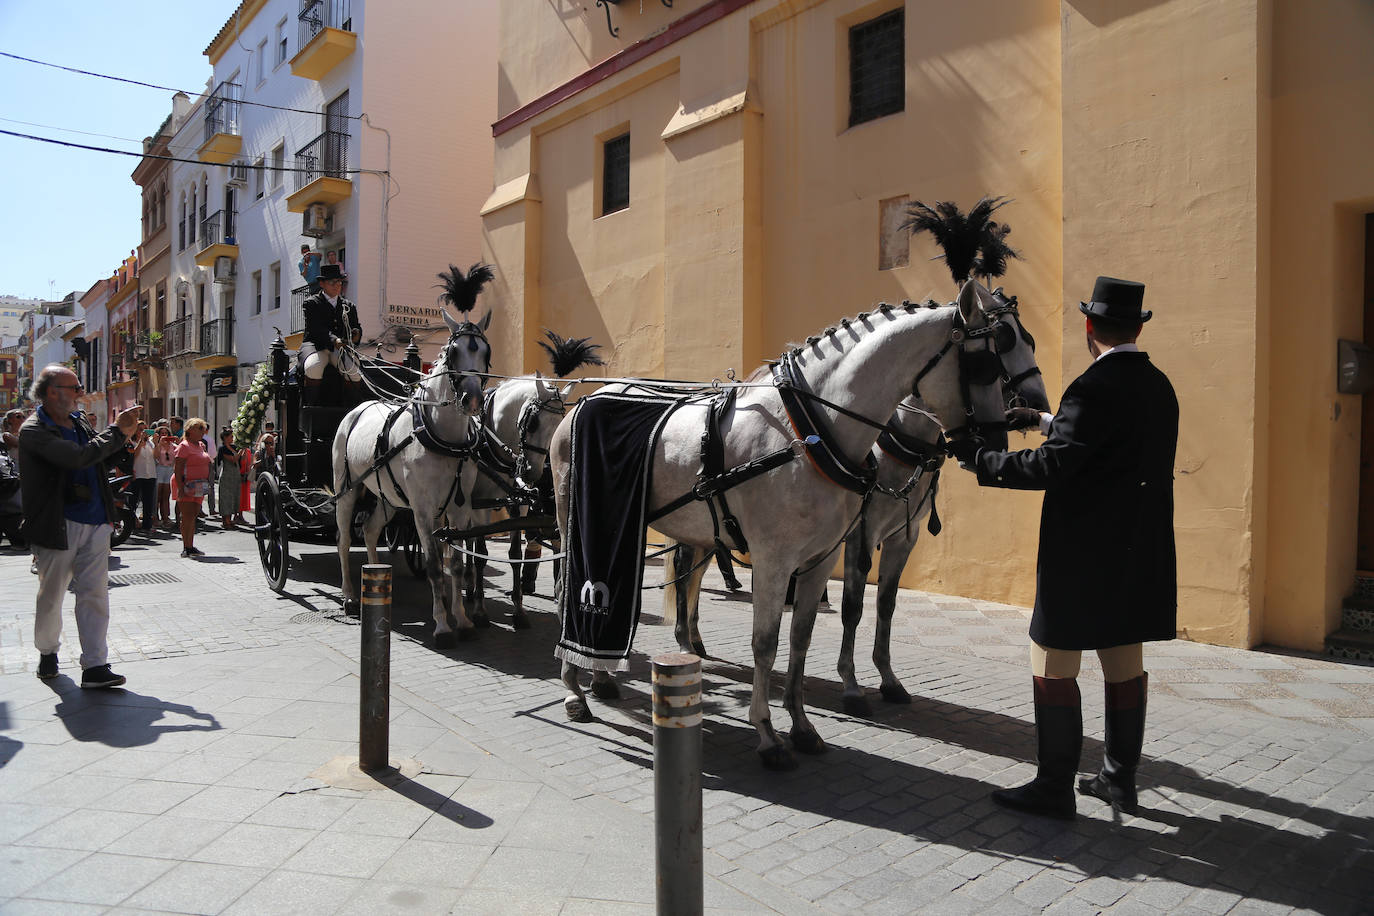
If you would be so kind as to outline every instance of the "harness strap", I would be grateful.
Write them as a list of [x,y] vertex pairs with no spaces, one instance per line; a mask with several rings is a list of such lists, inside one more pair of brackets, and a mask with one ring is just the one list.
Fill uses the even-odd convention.
[[376,448],[377,457],[373,466],[385,468],[391,485],[401,502],[406,508],[410,508],[410,504],[390,464],[391,459],[414,440],[413,433],[409,434],[397,445],[389,447],[390,433],[396,421],[407,408],[404,404],[389,413],[378,436]]
[[[863,466],[857,466],[841,451],[831,446],[821,419],[813,415],[808,407],[808,400],[822,401],[819,397],[798,387],[793,359],[790,352],[772,366],[773,379],[789,419],[799,438],[804,442],[807,454],[818,471],[833,483],[860,495],[867,495],[876,483],[877,465],[871,451],[865,455]],[[826,406],[879,428],[880,424],[826,402]]]
[[427,425],[420,404],[414,401],[409,405],[412,416],[413,429],[415,438],[427,449],[462,461],[471,455],[477,437],[470,437],[466,442],[452,443],[442,439]]
[[696,500],[703,499],[779,467],[798,457],[793,448],[789,445],[738,466],[713,478],[702,480],[691,490],[650,513],[647,520],[650,524]]
[[942,435],[933,445],[907,435],[891,423],[879,434],[877,445],[888,456],[907,467],[931,469],[930,465],[944,456],[946,445]]

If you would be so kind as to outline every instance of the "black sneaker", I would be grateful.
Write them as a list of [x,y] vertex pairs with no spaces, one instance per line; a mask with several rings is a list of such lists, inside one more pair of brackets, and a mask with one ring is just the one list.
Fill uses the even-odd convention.
[[58,675],[58,658],[56,653],[50,654],[40,654],[40,660],[37,671],[37,677],[44,680],[48,680],[54,678]]
[[126,683],[126,677],[115,674],[108,664],[83,670],[81,688],[107,688],[120,686]]

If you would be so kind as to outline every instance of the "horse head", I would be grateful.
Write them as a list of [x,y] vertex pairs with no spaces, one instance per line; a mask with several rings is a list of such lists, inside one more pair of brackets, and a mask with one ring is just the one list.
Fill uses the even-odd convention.
[[980,285],[978,289],[985,313],[1001,326],[993,337],[999,361],[1007,407],[1024,406],[1046,412],[1051,410],[1042,375],[1035,358],[1035,341],[1019,315],[1016,296],[1006,297],[1001,287],[989,292]]
[[485,333],[491,322],[492,313],[488,312],[479,322],[455,319],[443,308],[442,313],[451,334],[440,355],[435,367],[448,379],[463,412],[475,416],[481,412],[483,391],[491,360],[491,347]]
[[[577,382],[570,382],[561,388],[546,383],[540,373],[536,372],[534,376],[535,393],[525,399],[518,421],[519,447],[517,451],[516,476],[528,484],[542,472],[554,431],[566,410],[566,402]],[[537,457],[533,460],[526,456],[532,453]]]

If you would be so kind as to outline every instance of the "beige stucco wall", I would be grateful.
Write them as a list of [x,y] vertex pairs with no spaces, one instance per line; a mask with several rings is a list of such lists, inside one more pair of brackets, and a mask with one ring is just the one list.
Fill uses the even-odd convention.
[[[1004,278],[1037,340],[1051,402],[1088,364],[1077,306],[1099,273],[1145,281],[1154,318],[1141,341],[1179,391],[1182,411],[1176,483],[1180,628],[1188,638],[1243,647],[1265,641],[1314,649],[1334,626],[1353,567],[1360,405],[1334,393],[1334,338],[1359,335],[1363,214],[1374,207],[1369,118],[1371,10],[1362,0],[1311,5],[1292,0],[983,0],[907,11],[907,103],[904,113],[848,129],[844,122],[846,28],[898,5],[892,0],[759,0],[496,137],[495,186],[484,216],[485,250],[500,272],[495,296],[524,334],[501,343],[526,369],[543,367],[532,340],[542,326],[597,340],[613,357],[608,373],[701,378],[746,371],[799,339],[881,300],[951,298],[953,287],[928,238],[911,242],[909,265],[879,270],[880,203],[903,197],[971,203],[986,193],[1014,198],[1003,212],[1022,255]],[[919,542],[903,584],[1024,605],[1032,601],[1039,501],[1035,494],[980,490],[953,468],[942,480],[943,535]],[[564,17],[535,2],[504,4],[498,114],[503,116],[703,4],[679,1],[670,16],[653,4],[613,11],[623,35],[614,43],[586,8]],[[632,125],[632,203],[626,212],[595,218],[596,150],[609,131]]]
[[1374,6],[1363,0],[1327,0],[1323,3],[1277,0],[1273,3],[1272,138],[1273,175],[1272,258],[1268,272],[1272,293],[1270,457],[1271,530],[1268,549],[1269,595],[1262,635],[1267,642],[1312,649],[1320,647],[1324,634],[1338,626],[1341,597],[1351,591],[1355,563],[1361,399],[1336,393],[1336,339],[1363,337],[1364,214],[1374,210],[1374,117],[1370,116],[1374,95]]

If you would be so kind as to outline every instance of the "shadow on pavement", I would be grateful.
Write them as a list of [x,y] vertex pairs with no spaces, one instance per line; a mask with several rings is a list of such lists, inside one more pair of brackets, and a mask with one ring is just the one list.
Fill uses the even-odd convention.
[[[79,741],[97,742],[115,748],[137,747],[155,743],[161,735],[174,732],[217,731],[223,728],[212,714],[200,712],[191,706],[170,702],[124,689],[84,690],[68,676],[61,675],[46,684],[61,698],[53,711],[72,737]],[[179,722],[170,717],[183,717],[186,721]]]

